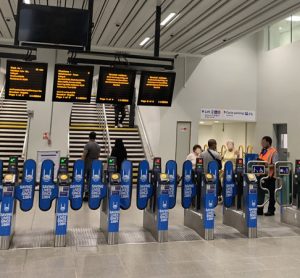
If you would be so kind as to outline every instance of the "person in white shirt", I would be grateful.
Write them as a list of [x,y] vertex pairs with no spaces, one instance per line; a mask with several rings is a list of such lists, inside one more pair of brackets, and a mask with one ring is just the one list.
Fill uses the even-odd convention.
[[186,160],[190,160],[192,162],[193,168],[195,167],[196,163],[196,159],[201,157],[200,156],[200,155],[202,151],[202,149],[200,145],[197,144],[193,146],[193,152],[192,152],[187,156]]

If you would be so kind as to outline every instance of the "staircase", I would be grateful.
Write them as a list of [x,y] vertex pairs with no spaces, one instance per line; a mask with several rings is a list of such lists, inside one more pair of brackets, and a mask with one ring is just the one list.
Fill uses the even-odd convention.
[[0,160],[2,160],[4,164],[4,171],[6,171],[8,163],[9,156],[15,156],[19,157],[19,168],[22,172],[23,165],[22,152],[25,139],[27,124],[27,105],[26,101],[8,100],[0,98]]
[[103,112],[103,105],[99,105],[98,110],[95,101],[95,97],[92,98],[90,103],[74,103],[72,107],[69,132],[69,156],[70,166],[72,166],[75,160],[80,159],[85,145],[89,140],[88,136],[91,131],[95,131],[98,135],[96,140],[101,147],[100,159],[105,162],[108,156],[105,152],[105,140],[106,128],[104,121],[101,117],[101,113],[105,112],[108,126],[108,135],[112,148],[114,145],[115,138],[122,138],[128,154],[128,160],[132,161],[133,165],[133,182],[136,183],[139,161],[145,159],[145,155],[141,139],[138,128],[128,128],[129,118],[128,112],[123,123],[124,128],[114,128],[114,109],[112,105],[106,105]]

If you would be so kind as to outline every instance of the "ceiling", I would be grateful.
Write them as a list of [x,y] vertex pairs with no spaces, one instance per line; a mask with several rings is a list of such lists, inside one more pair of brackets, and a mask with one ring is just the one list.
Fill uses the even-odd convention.
[[[268,24],[289,14],[300,8],[300,0],[161,0],[162,14],[162,20],[172,12],[177,14],[174,20],[168,25],[161,28],[161,50],[165,53],[183,53],[197,55],[207,55],[244,36],[260,29]],[[153,43],[155,19],[155,7],[158,0],[94,0],[94,28],[92,36],[92,48],[112,48],[120,50],[140,50],[153,51]],[[0,38],[13,40],[15,25],[14,15],[16,14],[17,0],[0,0]],[[31,0],[32,3],[47,5],[58,5],[79,8],[87,8],[87,0]],[[146,37],[151,37],[150,41],[142,47],[138,44]]]

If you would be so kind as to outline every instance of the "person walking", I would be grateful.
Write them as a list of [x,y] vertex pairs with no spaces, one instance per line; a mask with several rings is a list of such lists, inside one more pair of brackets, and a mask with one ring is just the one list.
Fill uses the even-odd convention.
[[[114,105],[115,117],[115,128],[121,127],[120,128],[124,127],[123,126],[123,122],[126,116],[126,114],[125,105],[123,104],[116,104]],[[121,114],[121,118],[119,118],[119,114]]]
[[90,132],[89,137],[89,142],[84,146],[84,150],[82,156],[82,160],[84,160],[85,168],[85,175],[86,181],[84,191],[84,195],[83,199],[84,201],[88,201],[89,192],[88,191],[88,185],[90,181],[92,164],[93,160],[95,160],[99,159],[100,155],[100,147],[98,143],[96,141],[96,133],[94,132]]

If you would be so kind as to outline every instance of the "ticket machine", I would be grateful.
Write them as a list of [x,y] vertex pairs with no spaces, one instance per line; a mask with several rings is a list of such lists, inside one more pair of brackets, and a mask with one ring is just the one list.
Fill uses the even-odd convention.
[[94,160],[92,164],[92,173],[89,185],[89,190],[90,194],[89,201],[89,207],[94,210],[98,209],[101,205],[100,214],[100,229],[104,234],[108,244],[117,244],[119,236],[120,209],[126,210],[131,206],[132,186],[132,163],[127,160],[123,161],[121,166],[120,173],[117,172],[116,163],[116,157],[109,157],[107,161],[107,168],[104,172],[102,161],[98,160]]
[[176,204],[177,184],[177,165],[175,161],[171,160],[166,163],[165,169],[165,173],[162,173],[161,158],[157,157],[153,159],[153,167],[151,173],[149,169],[149,163],[145,160],[140,162],[139,167],[137,190],[137,205],[138,209],[143,210],[143,227],[151,233],[158,242],[164,242],[168,241],[168,233],[169,209],[174,208]]
[[[249,238],[257,238],[257,209],[258,175],[262,178],[266,173],[268,165],[265,161],[249,161],[247,167],[247,173],[242,174],[242,168],[241,161],[237,161],[235,173],[233,170],[233,166],[231,161],[225,162],[223,184],[223,194],[224,198],[223,207],[223,224],[230,226],[238,230],[241,234],[245,235]],[[243,174],[243,186],[242,190],[239,188],[241,179]]]
[[54,245],[57,247],[66,246],[69,203],[70,201],[70,206],[73,210],[77,210],[81,208],[82,204],[84,181],[84,160],[76,160],[73,166],[73,176],[71,180],[68,168],[68,158],[62,157],[60,160],[59,168],[57,174],[57,182],[54,181],[54,164],[52,160],[46,160],[42,162],[39,195],[39,208],[43,211],[48,211],[51,209],[53,201],[55,201],[55,225],[54,230],[55,240]]
[[182,205],[184,209],[184,225],[194,230],[203,238],[207,240],[212,240],[214,237],[214,209],[217,204],[217,176],[218,166],[216,161],[210,162],[208,166],[208,172],[204,174],[203,163],[203,159],[198,159],[196,162],[195,177],[193,171],[191,161],[185,161],[183,165],[182,190]]
[[295,226],[300,227],[299,192],[299,181],[300,165],[300,161],[296,159],[295,166],[295,174],[293,174],[293,163],[286,161],[279,161],[275,163],[275,167],[274,171],[276,180],[276,186],[275,193],[276,201],[280,206],[281,222],[291,225]]

